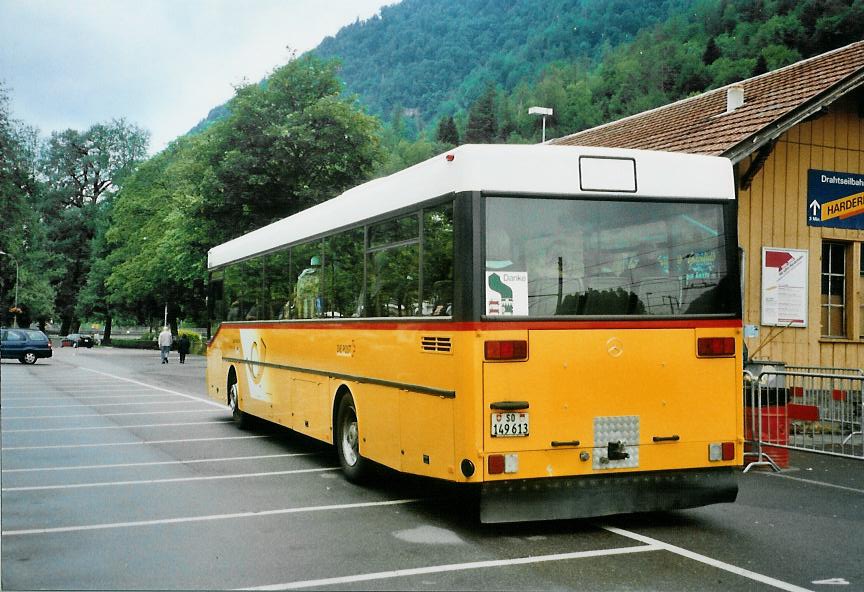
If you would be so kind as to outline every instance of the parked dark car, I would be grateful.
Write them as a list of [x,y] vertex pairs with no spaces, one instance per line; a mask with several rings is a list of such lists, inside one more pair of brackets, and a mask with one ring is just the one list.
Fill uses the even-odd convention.
[[80,334],[69,334],[61,340],[61,347],[83,347],[92,348],[95,343],[95,341],[92,335]]
[[1,328],[0,333],[0,356],[4,359],[16,359],[25,364],[34,364],[38,359],[52,357],[53,352],[50,340],[42,331],[26,329]]

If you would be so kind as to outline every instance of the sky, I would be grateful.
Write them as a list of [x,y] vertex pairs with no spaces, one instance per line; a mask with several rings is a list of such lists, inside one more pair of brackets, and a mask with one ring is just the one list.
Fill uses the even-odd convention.
[[258,81],[288,61],[293,51],[300,55],[358,18],[365,20],[396,0],[0,0],[0,77],[9,92],[12,117],[39,129],[43,136],[70,128],[83,131],[94,124],[121,118],[151,131],[150,153],[155,153],[196,125],[213,108],[232,97],[235,85]]

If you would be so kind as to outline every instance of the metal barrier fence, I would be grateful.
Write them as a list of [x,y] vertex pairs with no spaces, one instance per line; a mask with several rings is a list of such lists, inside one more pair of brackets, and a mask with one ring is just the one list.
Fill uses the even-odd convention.
[[864,374],[858,369],[796,367],[790,371],[765,370],[756,375],[748,371],[744,372],[745,431],[745,457],[756,457],[744,468],[745,473],[755,466],[771,466],[775,471],[788,465],[788,451],[793,449],[864,460],[864,437],[862,433]]
[[857,376],[864,376],[864,370],[857,368],[828,367],[810,366],[798,366],[784,365],[783,370],[790,372],[801,372],[815,374],[837,374]]

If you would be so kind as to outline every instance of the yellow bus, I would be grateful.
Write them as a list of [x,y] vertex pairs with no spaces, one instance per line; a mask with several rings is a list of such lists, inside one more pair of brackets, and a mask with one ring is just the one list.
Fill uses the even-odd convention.
[[398,471],[479,487],[482,522],[541,520],[684,508],[735,500],[743,449],[741,295],[733,171],[729,160],[705,156],[566,146],[494,146],[466,145],[387,177],[366,183],[323,203],[213,248],[208,255],[213,333],[206,356],[209,395],[229,406],[240,425],[252,415],[334,445],[347,479],[362,482],[376,463]]

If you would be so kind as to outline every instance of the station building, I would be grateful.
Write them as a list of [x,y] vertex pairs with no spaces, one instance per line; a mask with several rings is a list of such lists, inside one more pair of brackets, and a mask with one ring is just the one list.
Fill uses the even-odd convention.
[[847,46],[750,79],[604,125],[553,140],[549,144],[613,147],[684,152],[728,157],[733,162],[739,201],[738,226],[741,251],[745,339],[751,358],[786,362],[787,366],[864,368],[864,145],[864,41]]

